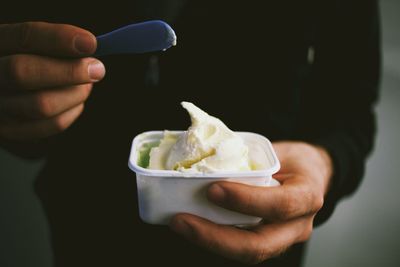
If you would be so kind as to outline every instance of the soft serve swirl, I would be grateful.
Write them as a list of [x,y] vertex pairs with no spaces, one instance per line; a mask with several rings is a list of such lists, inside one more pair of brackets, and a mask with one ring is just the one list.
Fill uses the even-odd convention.
[[190,102],[181,102],[182,106],[187,110],[191,118],[192,125],[180,135],[165,131],[159,146],[151,149],[149,167],[150,169],[169,170],[175,170],[183,172],[201,172],[206,173],[222,171],[246,171],[251,170],[248,154],[249,150],[243,140],[239,135],[232,131],[219,119],[209,115],[205,112]]

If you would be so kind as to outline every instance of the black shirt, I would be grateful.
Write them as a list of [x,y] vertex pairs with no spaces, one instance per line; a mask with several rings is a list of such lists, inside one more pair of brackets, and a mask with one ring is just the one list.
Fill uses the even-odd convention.
[[235,266],[232,262],[204,251],[188,243],[170,231],[167,227],[144,224],[138,216],[135,176],[127,167],[130,144],[134,136],[147,130],[186,129],[190,121],[178,102],[185,100],[192,102],[223,121],[232,129],[260,133],[272,140],[302,140],[324,146],[332,157],[334,165],[334,180],[324,207],[316,218],[317,225],[329,217],[339,199],[355,191],[363,175],[366,156],[372,149],[375,130],[373,105],[377,98],[379,74],[379,34],[377,4],[374,0],[297,1],[169,1],[175,8],[168,8],[167,1],[134,1],[128,4],[118,4],[98,0],[95,5],[84,2],[55,2],[53,6],[30,2],[22,8],[8,2],[3,22],[38,20],[72,24],[88,29],[97,35],[129,23],[150,19],[165,19],[172,25],[178,35],[178,45],[165,52],[152,54],[111,56],[103,58],[107,71],[105,79],[96,85],[81,117],[69,130],[47,141],[48,162],[36,182],[36,188],[50,223],[56,266],[133,266],[145,261],[150,266],[158,264],[177,266],[195,265],[204,266]]

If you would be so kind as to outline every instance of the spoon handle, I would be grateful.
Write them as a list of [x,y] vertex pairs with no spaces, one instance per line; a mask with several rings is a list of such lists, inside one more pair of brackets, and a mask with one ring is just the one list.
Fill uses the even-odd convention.
[[158,20],[153,20],[140,23],[127,25],[108,33],[98,36],[97,37],[97,49],[94,56],[100,56],[116,54],[137,54],[165,50],[176,44],[176,36],[172,28],[165,22]]

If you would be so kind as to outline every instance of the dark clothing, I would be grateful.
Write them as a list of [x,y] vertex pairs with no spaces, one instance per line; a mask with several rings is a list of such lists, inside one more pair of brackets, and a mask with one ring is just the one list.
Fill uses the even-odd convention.
[[[272,140],[302,140],[324,146],[332,157],[334,165],[334,180],[325,205],[315,220],[318,225],[329,217],[339,199],[354,192],[361,180],[367,155],[372,149],[375,130],[373,105],[376,100],[379,76],[379,34],[377,4],[375,0],[285,1],[173,1],[179,12],[170,12],[166,18],[177,32],[178,46],[165,52],[148,55],[110,56],[102,59],[107,69],[106,78],[95,86],[84,113],[71,128],[48,142],[48,162],[36,183],[37,192],[42,201],[50,223],[56,266],[133,266],[145,261],[150,266],[161,264],[165,266],[233,266],[237,264],[202,250],[188,243],[165,227],[144,224],[138,216],[135,177],[127,166],[130,143],[135,135],[148,130],[185,129],[190,125],[187,115],[178,103],[183,100],[191,101],[209,113],[221,119],[232,129],[260,133]],[[7,22],[30,19],[74,24],[99,34],[128,23],[153,18],[164,18],[155,9],[153,14],[139,11],[146,9],[139,6],[110,5],[107,1],[97,1],[94,7],[82,2],[76,5],[65,2],[52,7],[26,6],[24,12],[10,9]],[[299,266],[301,259],[302,246],[297,246],[279,260],[276,266]]]

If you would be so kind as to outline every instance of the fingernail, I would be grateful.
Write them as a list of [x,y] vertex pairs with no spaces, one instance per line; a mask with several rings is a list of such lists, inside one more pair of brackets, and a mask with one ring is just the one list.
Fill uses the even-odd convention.
[[183,219],[177,218],[173,218],[173,219],[170,224],[171,229],[176,232],[180,234],[181,234],[187,238],[190,238],[193,234],[193,230],[191,226],[185,221]]
[[91,54],[95,52],[96,44],[96,43],[93,36],[89,35],[77,35],[74,40],[74,46],[77,51],[82,54]]
[[100,61],[96,60],[89,64],[88,69],[89,76],[93,82],[101,80],[104,77],[105,73],[105,68],[103,64]]
[[220,203],[224,201],[226,196],[226,194],[224,190],[220,185],[216,184],[212,184],[209,188],[207,194],[208,198],[212,201],[218,203]]

